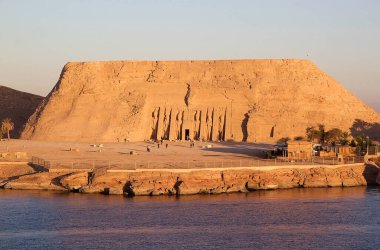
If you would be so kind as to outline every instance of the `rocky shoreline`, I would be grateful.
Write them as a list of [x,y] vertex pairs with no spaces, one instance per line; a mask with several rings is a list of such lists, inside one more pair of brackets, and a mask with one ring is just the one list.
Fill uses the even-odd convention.
[[90,193],[116,194],[129,196],[142,195],[180,195],[203,194],[214,194],[238,192],[251,192],[257,190],[266,190],[296,188],[342,187],[364,186],[380,184],[380,170],[375,164],[354,164],[329,166],[325,165],[273,167],[268,167],[201,169],[148,169],[126,170],[106,170],[89,172],[85,171],[50,171],[36,168],[28,163],[14,165],[0,165],[0,187],[7,189],[30,190],[54,190]]

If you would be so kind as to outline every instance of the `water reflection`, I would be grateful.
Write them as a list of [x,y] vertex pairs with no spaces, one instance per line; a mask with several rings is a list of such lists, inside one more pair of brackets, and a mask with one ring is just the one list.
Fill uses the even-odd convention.
[[[247,193],[238,193],[214,195],[191,195],[178,197],[172,196],[139,196],[131,198],[126,198],[122,196],[118,195],[83,194],[57,191],[25,190],[16,190],[0,189],[0,198],[4,199],[8,197],[12,199],[36,197],[41,198],[47,198],[64,199],[68,202],[73,201],[103,201],[101,202],[110,201],[146,201],[152,202],[159,201],[171,201],[175,200],[188,201],[202,201],[206,200],[225,201],[241,200],[244,198],[258,198],[282,200],[291,199],[301,200],[308,199],[334,199],[342,197],[357,198],[364,197],[370,194],[380,194],[380,187],[346,187],[342,188],[337,187],[333,188],[327,188],[291,189],[259,191]],[[68,197],[71,199],[66,199]]]
[[263,191],[244,194],[183,196],[178,198],[165,196],[155,197],[141,197],[127,198],[120,196],[91,195],[57,192],[0,190],[0,236],[1,248],[42,248],[57,249],[68,248],[101,249],[114,248],[118,249],[131,248],[305,248],[313,249],[326,248],[362,248],[371,249],[378,246],[380,238],[378,230],[380,223],[378,212],[380,205],[380,190],[376,188],[355,187],[349,188],[296,189],[272,191]]

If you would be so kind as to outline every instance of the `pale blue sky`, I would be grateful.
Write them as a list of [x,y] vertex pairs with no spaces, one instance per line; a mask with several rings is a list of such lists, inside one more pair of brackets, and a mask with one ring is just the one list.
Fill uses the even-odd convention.
[[47,0],[0,0],[0,84],[21,90],[38,94],[46,95],[54,85],[64,64],[69,61],[118,60],[138,59],[145,60],[218,59],[294,58],[307,58],[311,60],[356,95],[380,112],[380,0],[202,0],[134,0],[65,0],[61,1]]

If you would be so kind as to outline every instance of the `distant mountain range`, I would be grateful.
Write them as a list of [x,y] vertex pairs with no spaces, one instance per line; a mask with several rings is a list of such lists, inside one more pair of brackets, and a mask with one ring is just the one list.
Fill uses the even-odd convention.
[[0,85],[0,123],[4,118],[9,118],[13,121],[15,125],[15,129],[11,132],[11,136],[17,138],[19,137],[28,119],[33,113],[43,99],[44,97],[16,90]]

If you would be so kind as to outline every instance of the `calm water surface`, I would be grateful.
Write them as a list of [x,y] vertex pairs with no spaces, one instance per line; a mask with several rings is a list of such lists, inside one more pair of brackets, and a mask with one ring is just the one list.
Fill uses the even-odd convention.
[[22,191],[0,190],[0,249],[132,249],[136,248],[151,249],[182,249],[205,248],[221,249],[242,248],[288,249],[292,248],[313,249],[380,249],[380,190],[376,188],[361,188],[300,189],[260,192],[245,194],[215,195],[202,195],[182,197],[147,197],[125,198],[118,196],[91,195],[40,191]]

